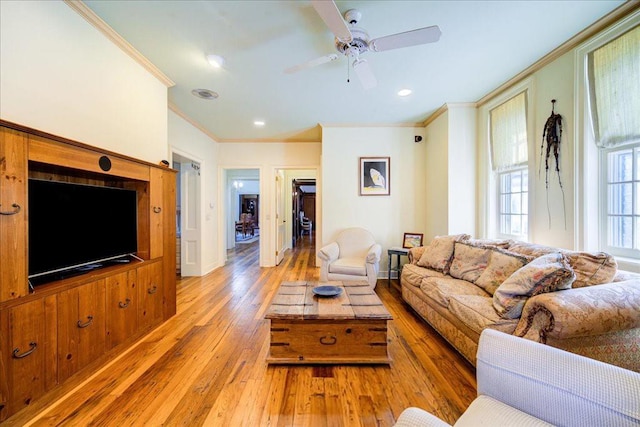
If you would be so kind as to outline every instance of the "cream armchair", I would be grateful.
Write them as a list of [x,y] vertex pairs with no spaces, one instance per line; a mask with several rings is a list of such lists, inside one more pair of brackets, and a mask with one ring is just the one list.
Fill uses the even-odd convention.
[[346,281],[365,280],[375,289],[381,253],[381,246],[375,242],[373,235],[367,230],[360,228],[349,228],[342,231],[338,236],[335,241],[320,249],[318,256],[322,261],[320,279],[322,281]]

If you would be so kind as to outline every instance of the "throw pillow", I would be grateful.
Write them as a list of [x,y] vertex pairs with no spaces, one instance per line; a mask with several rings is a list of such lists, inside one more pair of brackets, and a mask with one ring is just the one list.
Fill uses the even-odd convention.
[[474,283],[478,278],[487,266],[489,257],[491,253],[491,248],[477,246],[473,246],[463,242],[455,242],[454,254],[449,273],[452,277],[468,281]]
[[466,234],[458,234],[460,235],[436,236],[425,249],[417,264],[419,266],[436,270],[446,274],[448,273],[453,255],[455,242],[468,239],[470,236]]
[[523,307],[528,298],[541,293],[557,291],[570,288],[576,276],[564,255],[560,253],[551,253],[537,258],[515,272],[496,289],[493,298],[493,305],[499,315],[503,318],[515,319],[521,316]]
[[492,295],[499,286],[516,271],[535,258],[518,254],[495,248],[491,250],[488,265],[475,282],[476,285],[482,288],[487,292]]
[[601,284],[612,282],[615,277],[617,272],[617,263],[615,259],[612,255],[602,252],[566,252],[565,254],[570,264],[576,275],[576,280],[571,287],[575,288]]

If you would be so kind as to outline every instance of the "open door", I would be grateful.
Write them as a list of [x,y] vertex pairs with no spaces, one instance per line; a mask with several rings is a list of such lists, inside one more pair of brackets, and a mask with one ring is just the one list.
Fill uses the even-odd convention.
[[285,237],[286,217],[284,213],[284,179],[282,171],[278,171],[275,178],[276,180],[276,204],[275,202],[276,210],[276,265],[279,265],[283,260],[285,249]]
[[174,161],[180,162],[180,202],[181,212],[180,216],[181,248],[181,266],[180,268],[182,276],[200,276],[202,271],[201,264],[201,260],[200,197],[200,164],[196,162],[174,153]]

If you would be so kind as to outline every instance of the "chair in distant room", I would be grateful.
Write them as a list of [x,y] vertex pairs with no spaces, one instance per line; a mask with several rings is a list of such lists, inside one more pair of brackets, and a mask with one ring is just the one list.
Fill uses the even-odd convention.
[[304,212],[300,211],[300,217],[301,237],[305,232],[310,236],[311,236],[312,228],[312,221],[304,215]]
[[377,281],[381,251],[381,246],[375,242],[373,235],[368,231],[362,228],[348,228],[339,233],[335,241],[325,246],[318,252],[318,256],[322,261],[320,276],[320,281],[367,281],[371,287],[375,288]]

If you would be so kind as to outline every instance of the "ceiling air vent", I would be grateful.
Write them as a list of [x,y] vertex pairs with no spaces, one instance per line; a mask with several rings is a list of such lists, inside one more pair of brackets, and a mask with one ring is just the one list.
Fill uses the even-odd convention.
[[212,100],[218,98],[219,94],[211,90],[205,89],[195,89],[190,92],[195,96],[203,99]]

